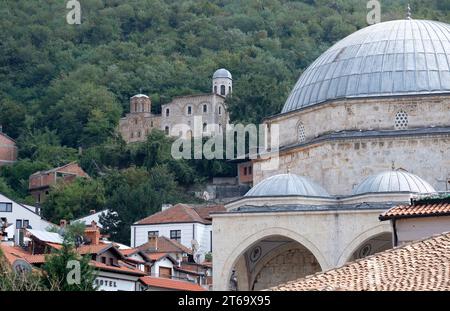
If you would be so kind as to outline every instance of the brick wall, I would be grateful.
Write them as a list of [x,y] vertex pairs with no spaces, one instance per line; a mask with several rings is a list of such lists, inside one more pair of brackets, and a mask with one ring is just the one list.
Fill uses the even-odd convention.
[[0,166],[4,165],[9,164],[17,160],[17,148],[14,141],[8,137],[0,133]]

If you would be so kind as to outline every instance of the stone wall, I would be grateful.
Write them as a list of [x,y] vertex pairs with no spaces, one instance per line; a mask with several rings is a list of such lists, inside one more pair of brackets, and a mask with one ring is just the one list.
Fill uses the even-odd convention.
[[298,111],[273,117],[267,120],[267,124],[278,124],[280,128],[280,146],[285,146],[300,142],[304,139],[309,140],[327,133],[339,131],[378,130],[389,130],[402,129],[396,127],[396,117],[398,112],[404,112],[407,116],[407,122],[405,129],[450,126],[450,96],[416,96],[414,97],[378,98],[368,99],[351,99],[334,101],[308,107]]
[[332,140],[296,148],[280,155],[279,169],[270,171],[260,169],[263,161],[255,162],[253,171],[255,184],[270,176],[289,171],[296,174],[309,177],[323,186],[332,195],[348,195],[352,193],[353,188],[370,175],[392,169],[392,165],[406,170],[423,178],[439,191],[446,191],[448,186],[447,181],[450,175],[450,135],[430,135],[425,136],[397,137],[392,136],[386,137],[361,138],[336,140]]
[[315,257],[307,250],[298,248],[285,251],[275,257],[265,264],[256,277],[253,290],[263,290],[283,283],[310,275],[315,273],[321,271],[320,266]]
[[155,129],[160,129],[160,121],[161,117],[147,112],[139,112],[135,113],[130,113],[126,115],[126,117],[121,119],[119,123],[119,129],[122,136],[124,140],[128,143],[140,141],[145,141],[151,130]]

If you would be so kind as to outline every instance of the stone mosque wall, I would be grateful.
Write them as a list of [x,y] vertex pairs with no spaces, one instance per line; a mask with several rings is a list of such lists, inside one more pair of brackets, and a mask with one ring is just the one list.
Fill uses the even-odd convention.
[[392,169],[393,163],[396,168],[401,168],[419,176],[430,183],[436,190],[441,191],[449,190],[450,170],[450,134],[442,135],[435,135],[429,134],[425,136],[412,136],[404,137],[400,136],[346,139],[334,139],[293,149],[280,155],[279,169],[274,171],[262,171],[261,166],[262,161],[254,163],[254,185],[268,177],[289,171],[295,174],[309,177],[320,184],[332,195],[348,195],[352,193],[353,188],[370,175]]
[[359,99],[341,100],[312,106],[292,113],[276,116],[266,120],[270,124],[280,124],[280,146],[285,146],[303,142],[325,134],[339,131],[396,130],[432,127],[450,126],[450,96],[410,96],[407,97]]

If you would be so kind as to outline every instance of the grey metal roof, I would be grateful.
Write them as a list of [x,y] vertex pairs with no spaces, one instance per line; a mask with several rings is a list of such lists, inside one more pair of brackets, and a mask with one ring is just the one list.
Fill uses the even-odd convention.
[[422,20],[398,20],[373,25],[360,30],[340,41],[319,57],[300,77],[285,104],[282,113],[288,112],[319,103],[342,98],[357,98],[366,97],[450,93],[450,25],[445,23]]
[[231,74],[227,69],[222,68],[215,71],[215,73],[213,75],[213,79],[220,78],[227,78],[232,79],[232,75]]
[[354,189],[353,194],[355,195],[367,193],[392,192],[400,192],[423,193],[436,193],[436,190],[427,182],[416,175],[400,170],[393,170],[370,176]]
[[325,197],[330,197],[326,190],[322,187],[308,178],[289,173],[287,174],[281,174],[270,177],[262,181],[252,188],[244,197],[254,197],[277,196],[302,196]]

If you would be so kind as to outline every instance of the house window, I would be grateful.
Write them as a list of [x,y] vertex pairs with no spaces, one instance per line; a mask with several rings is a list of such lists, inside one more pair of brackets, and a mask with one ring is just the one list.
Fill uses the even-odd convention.
[[170,113],[170,111],[167,107],[166,112],[166,117],[169,117]]
[[102,256],[101,259],[102,263],[105,264],[106,264],[106,257]]
[[170,233],[170,239],[173,240],[180,242],[181,240],[181,230],[171,230]]
[[160,267],[159,270],[159,277],[164,278],[169,278],[169,280],[172,276],[172,269],[170,268],[164,267]]
[[226,91],[226,89],[225,85],[221,85],[221,95],[225,95]]
[[192,114],[192,106],[188,106],[187,112],[189,116],[190,115]]
[[12,212],[12,203],[0,203],[0,212]]
[[203,105],[203,113],[207,113],[207,105],[205,105],[207,104]]
[[16,221],[16,229],[22,229],[22,220],[18,219]]
[[158,237],[159,235],[159,231],[149,231],[148,234],[148,238],[154,237]]
[[29,226],[29,220],[23,220],[23,228],[28,228]]
[[402,111],[397,112],[396,116],[395,117],[395,127],[397,130],[406,129],[408,128],[408,122],[409,124],[408,118],[408,114],[404,111],[400,110]]

